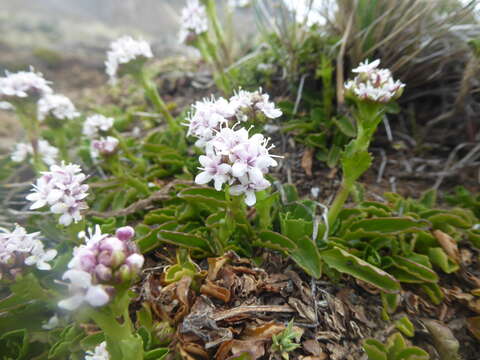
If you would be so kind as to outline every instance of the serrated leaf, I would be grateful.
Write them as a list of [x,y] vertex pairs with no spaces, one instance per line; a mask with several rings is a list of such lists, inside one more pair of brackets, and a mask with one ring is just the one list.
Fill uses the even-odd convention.
[[394,277],[382,270],[351,254],[344,250],[337,248],[332,249],[320,252],[322,259],[331,267],[343,273],[349,274],[378,288],[387,293],[396,293],[400,291],[400,284]]
[[354,125],[350,120],[350,119],[344,116],[342,116],[338,118],[333,118],[333,121],[342,133],[346,135],[348,137],[355,137],[357,133],[356,129]]

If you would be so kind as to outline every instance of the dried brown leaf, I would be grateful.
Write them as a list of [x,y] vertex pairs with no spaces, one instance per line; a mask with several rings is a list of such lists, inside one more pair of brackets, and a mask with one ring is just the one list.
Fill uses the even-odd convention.
[[480,316],[475,316],[477,317],[471,317],[466,319],[467,325],[467,327],[472,334],[473,334],[476,339],[480,341]]
[[441,322],[429,319],[424,319],[423,322],[426,327],[430,333],[433,339],[434,346],[439,354],[441,360],[453,360],[460,359],[458,352],[460,346],[458,340],[454,336],[451,330]]
[[303,154],[301,162],[301,166],[304,170],[307,175],[308,176],[312,176],[313,157],[314,153],[314,149],[312,148],[306,148]]
[[229,303],[231,296],[231,291],[223,287],[216,285],[209,280],[206,280],[206,283],[202,285],[200,289],[200,293],[201,293],[208,296],[213,297],[222,301],[225,303]]
[[449,235],[440,230],[437,230],[439,229],[431,231],[444,250],[447,255],[454,261],[458,264],[460,263],[460,253],[457,244],[457,242]]

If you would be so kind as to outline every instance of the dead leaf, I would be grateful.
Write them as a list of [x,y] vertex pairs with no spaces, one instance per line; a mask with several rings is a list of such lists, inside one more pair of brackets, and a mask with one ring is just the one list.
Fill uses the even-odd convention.
[[213,297],[222,301],[225,303],[229,303],[231,296],[231,291],[223,287],[219,286],[216,285],[209,280],[206,280],[206,283],[202,285],[200,289],[200,293]]
[[475,316],[477,317],[471,317],[466,319],[467,325],[467,327],[472,334],[473,334],[476,339],[480,341],[480,316]]
[[309,306],[303,302],[299,299],[292,297],[291,296],[288,300],[289,305],[297,311],[300,316],[312,323],[316,323],[317,321],[317,315],[313,307]]
[[250,338],[254,339],[271,340],[272,336],[277,334],[281,332],[285,329],[285,325],[273,321],[254,327],[247,327],[243,333],[243,339],[250,339]]
[[302,346],[304,350],[313,355],[318,356],[324,355],[322,347],[318,341],[313,339],[310,339],[303,342]]
[[303,154],[301,161],[301,166],[304,170],[307,175],[308,176],[312,176],[313,157],[314,153],[314,149],[312,148],[306,148]]
[[457,242],[449,235],[440,230],[437,229],[432,231],[433,234],[442,247],[446,254],[454,261],[458,264],[460,263],[460,253],[457,244]]
[[446,326],[440,322],[435,320],[427,319],[423,319],[422,321],[432,336],[434,345],[439,355],[441,360],[455,360],[460,359],[458,352],[460,345],[458,341],[454,336],[451,330]]
[[231,351],[233,356],[239,355],[243,353],[247,353],[252,356],[252,360],[255,360],[265,355],[265,348],[264,346],[265,342],[263,341],[249,340],[245,341],[239,340],[234,340],[232,346]]

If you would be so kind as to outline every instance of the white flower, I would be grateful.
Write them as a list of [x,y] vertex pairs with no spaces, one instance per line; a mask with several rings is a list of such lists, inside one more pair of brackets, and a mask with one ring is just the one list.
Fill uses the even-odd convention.
[[60,322],[58,317],[56,313],[55,315],[51,317],[48,321],[42,325],[42,329],[49,330],[59,327]]
[[88,195],[88,185],[82,183],[86,178],[78,165],[72,164],[65,165],[63,162],[61,165],[52,165],[49,171],[43,172],[41,177],[37,181],[31,194],[27,196],[27,200],[32,201],[31,209],[38,209],[47,205],[50,206],[50,211],[55,214],[60,214],[59,223],[65,226],[69,225],[73,222],[79,222],[82,218],[81,211],[87,208],[84,200]]
[[[45,139],[40,139],[38,142],[38,152],[43,162],[47,165],[52,165],[56,163],[59,154],[59,150],[55,147],[51,145]],[[28,156],[33,155],[33,148],[31,144],[21,143],[17,143],[11,155],[11,160],[15,162],[23,162]]]
[[370,64],[367,60],[351,71],[357,73],[357,76],[352,80],[347,81],[344,86],[347,94],[361,100],[365,100],[382,103],[387,103],[401,96],[405,84],[393,79],[391,72],[387,69],[382,69],[378,68],[381,61],[377,59]]
[[272,119],[278,118],[278,117],[282,116],[282,112],[280,109],[276,108],[274,103],[269,101],[269,95],[267,94],[262,94],[261,97],[262,100],[257,102],[255,105],[256,108],[263,112],[266,117]]
[[10,73],[6,72],[6,76],[0,78],[0,99],[19,98],[25,98],[32,96],[35,98],[52,93],[52,89],[50,88],[49,83],[43,77],[42,73],[35,73],[32,68],[31,71],[20,71],[16,73]]
[[51,265],[47,263],[54,259],[57,254],[56,250],[52,249],[45,251],[43,243],[38,241],[34,245],[31,251],[31,255],[25,259],[25,264],[29,266],[35,265],[39,270],[51,270]]
[[297,23],[304,24],[308,27],[315,25],[321,26],[326,24],[326,12],[330,12],[334,11],[337,7],[334,1],[328,0],[329,1],[321,0],[283,0],[287,8],[291,11],[295,13]]
[[106,348],[107,345],[105,341],[104,341],[95,348],[93,352],[89,351],[86,352],[85,360],[109,360],[110,356]]
[[15,108],[8,102],[4,101],[0,101],[0,110],[12,110]]
[[229,180],[228,174],[230,173],[231,169],[231,165],[222,162],[221,156],[213,155],[209,157],[203,155],[199,157],[199,162],[204,167],[199,169],[204,170],[195,177],[195,183],[203,185],[209,183],[213,178],[214,182],[214,186],[217,191],[221,190],[223,184]]
[[251,4],[251,0],[229,0],[228,2],[228,6],[232,8],[242,8],[247,6]]
[[134,228],[124,227],[117,229],[116,235],[102,234],[100,227],[96,225],[95,232],[88,228],[88,235],[84,232],[79,233],[79,238],[84,238],[86,243],[74,248],[72,258],[68,264],[68,269],[62,277],[70,281],[69,290],[72,296],[60,302],[59,306],[68,310],[74,310],[87,302],[90,306],[99,307],[108,303],[113,293],[114,285],[131,281],[139,274],[145,258],[139,253],[135,243],[130,240],[134,237]]
[[41,98],[38,102],[38,118],[40,122],[44,121],[46,117],[51,116],[57,119],[62,120],[69,120],[73,119],[79,115],[70,99],[63,95],[59,94],[47,94]]
[[367,73],[378,68],[379,63],[380,65],[380,61],[381,60],[377,59],[372,62],[370,64],[367,58],[363,63],[360,63],[358,67],[353,69],[352,72],[357,73]]
[[0,234],[0,264],[8,264],[19,255],[22,255],[24,265],[31,266],[35,266],[39,270],[51,270],[51,265],[47,263],[55,258],[57,254],[56,250],[52,249],[45,251],[43,242],[39,238],[40,233],[38,232],[28,234],[24,228],[16,224],[15,230],[11,232],[4,230]]
[[235,114],[235,108],[226,99],[222,98],[216,99],[212,96],[211,98],[198,101],[193,105],[194,111],[187,119],[188,132],[187,133],[188,136],[194,136],[198,138],[196,145],[203,148],[208,140],[209,141],[214,135],[215,131],[219,130],[221,126],[227,123],[229,118],[233,117]]
[[70,269],[65,272],[62,278],[62,280],[70,280],[69,289],[73,296],[64,300],[61,300],[58,305],[62,308],[71,311],[75,310],[81,306],[85,302],[95,307],[99,307],[105,305],[111,299],[102,285],[92,285],[92,278],[91,274],[85,271],[74,269]]
[[136,40],[129,36],[124,36],[111,43],[110,49],[107,53],[107,59],[105,63],[107,76],[109,75],[111,82],[115,82],[117,73],[122,65],[126,65],[137,59],[143,60],[154,57],[151,49],[149,43],[143,40]]
[[269,101],[269,94],[263,93],[261,88],[254,92],[245,91],[241,89],[230,98],[230,103],[235,110],[238,121],[247,121],[250,115],[255,116],[257,111],[262,112],[264,116],[270,119],[274,119],[282,116],[282,112],[280,109],[276,108],[274,103]]
[[256,134],[250,137],[247,130],[243,128],[237,130],[227,127],[223,127],[206,145],[206,154],[199,157],[202,172],[195,177],[195,183],[202,185],[208,183],[213,180],[216,191],[220,191],[224,183],[231,185],[230,192],[233,195],[240,195],[245,194],[245,203],[250,206],[254,204],[256,200],[255,192],[263,190],[269,187],[270,183],[263,177],[268,172],[269,168],[277,165],[277,163],[269,153],[272,146],[268,146],[268,140],[262,134]]
[[15,146],[14,150],[11,155],[11,160],[15,162],[23,162],[29,155],[33,153],[33,149],[31,145],[32,144],[21,143],[17,143]]
[[189,37],[199,35],[208,31],[208,20],[205,6],[204,6],[197,0],[187,0],[186,6],[182,9],[181,18],[181,28],[179,34],[180,43],[184,43],[188,42]]
[[114,119],[110,117],[106,117],[100,114],[96,114],[91,116],[87,117],[83,125],[83,133],[87,138],[92,139],[98,137],[100,131],[105,132],[109,130],[113,127]]
[[111,136],[103,137],[97,140],[92,140],[91,145],[90,153],[92,158],[97,158],[101,155],[108,155],[113,154],[116,150],[119,143],[118,139]]

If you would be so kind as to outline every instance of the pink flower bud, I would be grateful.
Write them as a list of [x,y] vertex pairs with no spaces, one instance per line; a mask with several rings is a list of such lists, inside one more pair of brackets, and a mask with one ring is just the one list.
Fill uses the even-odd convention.
[[137,253],[135,253],[131,255],[126,259],[126,264],[130,266],[133,271],[137,274],[138,274],[144,263],[144,257],[141,255]]
[[111,281],[112,277],[112,272],[111,268],[108,267],[103,264],[98,264],[95,268],[95,274],[99,280],[103,282],[107,282]]
[[124,241],[128,241],[130,240],[134,237],[135,233],[134,229],[133,228],[129,226],[124,226],[126,227],[122,227],[116,230],[116,237],[120,240]]
[[116,275],[116,280],[121,283],[128,282],[130,282],[134,276],[134,272],[133,274],[131,267],[126,264],[124,264],[117,270]]

